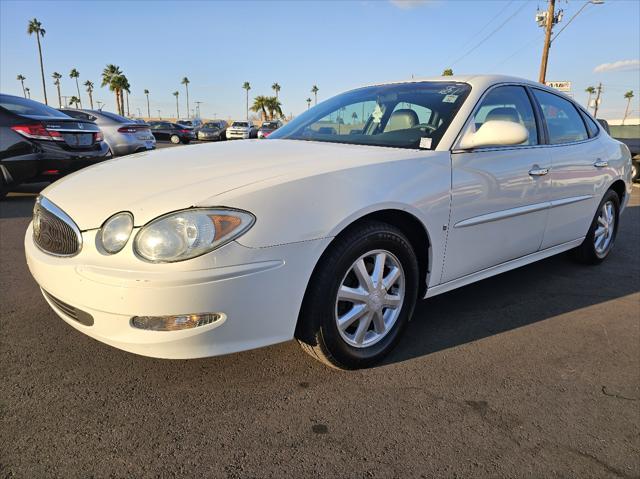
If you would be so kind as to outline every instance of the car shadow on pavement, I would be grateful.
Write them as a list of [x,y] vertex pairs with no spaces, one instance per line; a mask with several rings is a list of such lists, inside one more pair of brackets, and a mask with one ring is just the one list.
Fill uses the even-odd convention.
[[640,258],[637,251],[640,240],[640,206],[629,206],[623,214],[615,248],[606,262],[595,266],[587,266],[574,262],[568,253],[555,256],[426,300],[419,301],[406,333],[397,346],[383,364],[397,363],[443,350],[559,316],[566,313],[629,295],[640,291]]
[[34,183],[19,186],[15,189],[6,197],[0,201],[0,218],[27,218],[32,216],[33,207],[35,200],[38,195],[49,183]]

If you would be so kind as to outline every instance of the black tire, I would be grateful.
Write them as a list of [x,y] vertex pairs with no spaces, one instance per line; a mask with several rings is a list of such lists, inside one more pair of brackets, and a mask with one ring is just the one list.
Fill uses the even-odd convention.
[[[620,199],[615,191],[609,190],[604,196],[597,209],[587,234],[582,244],[570,252],[575,259],[584,264],[590,264],[592,265],[599,264],[607,258],[612,250],[616,240],[619,221],[620,203]],[[612,235],[607,247],[602,251],[598,251],[595,244],[596,232],[600,227],[599,220],[603,207],[608,203],[612,205],[614,220]]]
[[183,139],[182,142],[184,144],[189,144],[191,140],[189,139]]
[[177,135],[171,135],[170,138],[170,142],[173,144],[179,144],[181,140],[179,136]]
[[[338,369],[356,369],[370,367],[381,361],[393,348],[401,336],[413,312],[417,297],[419,278],[419,271],[416,256],[408,240],[398,228],[378,221],[366,221],[352,227],[336,238],[318,262],[306,291],[296,331],[296,337],[304,351],[325,364]],[[363,256],[380,250],[390,253],[387,257],[401,265],[400,269],[404,274],[404,299],[395,320],[378,341],[366,347],[355,347],[349,344],[338,329],[336,317],[339,307],[345,307],[344,303],[337,304],[338,289],[348,278],[353,265]],[[372,321],[366,334],[377,334]],[[382,294],[387,294],[386,288]]]
[[0,173],[0,200],[4,199],[9,192],[9,187],[3,176],[1,172]]

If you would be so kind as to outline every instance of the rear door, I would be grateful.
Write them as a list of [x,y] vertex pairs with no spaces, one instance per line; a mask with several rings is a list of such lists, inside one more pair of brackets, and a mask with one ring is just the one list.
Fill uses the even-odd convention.
[[528,91],[521,85],[499,85],[488,91],[479,103],[466,128],[475,132],[484,122],[492,120],[512,121],[522,124],[529,131],[529,138],[524,144],[515,146],[488,147],[471,150],[454,150],[452,154],[452,193],[451,214],[442,282],[450,281],[538,251],[544,235],[551,184],[548,173],[552,167],[548,149],[543,146],[543,136],[538,125],[538,119]]
[[586,235],[599,201],[598,187],[606,184],[606,162],[602,162],[603,151],[597,138],[598,128],[595,124],[586,124],[587,117],[582,115],[570,101],[550,92],[534,88],[533,93],[540,107],[547,131],[549,145],[548,150],[551,156],[553,167],[550,174],[551,184],[549,218],[542,246],[543,249],[581,238]]

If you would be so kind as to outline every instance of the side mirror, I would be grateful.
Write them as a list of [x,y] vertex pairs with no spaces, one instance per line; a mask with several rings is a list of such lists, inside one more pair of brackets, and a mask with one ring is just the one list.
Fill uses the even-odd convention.
[[497,120],[492,120],[485,123],[474,133],[468,132],[462,139],[460,143],[460,148],[465,150],[483,147],[494,146],[508,146],[521,144],[527,140],[529,136],[527,129],[519,123],[509,121]]

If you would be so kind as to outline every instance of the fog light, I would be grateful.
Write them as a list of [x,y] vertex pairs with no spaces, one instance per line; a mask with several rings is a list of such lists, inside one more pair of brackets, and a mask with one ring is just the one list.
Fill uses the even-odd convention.
[[154,331],[174,331],[194,328],[214,323],[222,318],[221,313],[203,313],[199,314],[192,314],[168,316],[137,316],[132,318],[131,323],[133,327],[140,329]]

